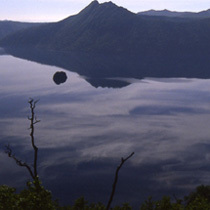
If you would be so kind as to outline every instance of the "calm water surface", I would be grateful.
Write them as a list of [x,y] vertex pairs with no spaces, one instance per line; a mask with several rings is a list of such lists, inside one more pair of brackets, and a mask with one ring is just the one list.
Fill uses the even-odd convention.
[[[155,198],[159,198],[166,194],[179,197],[194,189],[198,184],[210,184],[210,79],[162,79],[146,78],[142,80],[129,80],[131,84],[122,88],[96,88],[77,74],[54,66],[44,65],[3,54],[0,58],[0,155],[0,184],[6,184],[22,189],[25,183],[30,177],[26,170],[17,166],[14,161],[8,158],[4,152],[4,145],[9,143],[17,157],[30,163],[33,157],[33,153],[30,142],[27,116],[31,113],[27,102],[29,98],[39,99],[36,111],[37,116],[41,121],[36,127],[35,133],[36,143],[39,148],[39,173],[43,183],[61,203],[70,204],[77,198],[83,195],[87,200],[96,202],[100,201],[106,203],[109,197],[116,168],[120,164],[121,157],[125,157],[134,151],[135,155],[125,164],[120,172],[120,176],[114,200],[116,204],[127,202],[136,207],[150,195]],[[56,85],[52,79],[56,71],[62,71],[66,72],[68,79],[64,84]]]

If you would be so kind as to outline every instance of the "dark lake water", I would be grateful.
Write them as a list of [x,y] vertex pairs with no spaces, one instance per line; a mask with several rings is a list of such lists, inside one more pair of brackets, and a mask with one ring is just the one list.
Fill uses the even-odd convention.
[[[17,157],[30,163],[33,157],[33,151],[30,144],[28,115],[30,114],[28,103],[29,98],[39,99],[36,110],[37,117],[42,121],[35,128],[36,143],[39,148],[38,170],[43,183],[61,203],[70,204],[78,197],[83,196],[88,200],[96,202],[100,201],[106,203],[109,197],[116,168],[119,164],[122,157],[128,156],[131,152],[135,152],[134,156],[126,162],[121,171],[113,204],[127,202],[136,207],[150,195],[155,198],[159,198],[166,194],[180,198],[201,184],[209,184],[210,170],[210,79],[160,78],[133,79],[124,77],[112,79],[108,79],[101,81],[102,79],[82,77],[78,74],[60,67],[37,63],[8,55],[0,55],[0,156],[0,184],[6,184],[22,189],[30,176],[26,170],[17,166],[4,152],[4,145],[9,143]],[[53,75],[59,71],[64,71],[68,78],[66,82],[57,86],[53,81]]]

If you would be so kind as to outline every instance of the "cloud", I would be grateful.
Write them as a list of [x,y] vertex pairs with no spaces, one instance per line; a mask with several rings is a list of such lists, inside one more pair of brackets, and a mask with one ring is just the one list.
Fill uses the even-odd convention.
[[156,105],[158,106],[140,106],[136,107],[130,111],[130,114],[133,115],[165,115],[170,116],[168,115],[185,114],[205,114],[210,113],[210,111],[205,109],[195,108],[191,107],[171,106],[162,106]]

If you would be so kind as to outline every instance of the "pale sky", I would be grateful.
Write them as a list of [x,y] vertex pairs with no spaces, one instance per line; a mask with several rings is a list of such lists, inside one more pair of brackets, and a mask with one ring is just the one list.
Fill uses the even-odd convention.
[[[33,22],[56,21],[63,19],[74,14],[76,14],[93,1],[91,0],[0,0],[0,20],[12,20]],[[112,2],[120,6],[124,7],[133,12],[145,11],[152,9],[159,10],[166,9],[174,11],[192,11],[196,12],[204,10],[210,9],[210,0],[113,0]],[[106,2],[102,0],[97,0],[101,3]]]

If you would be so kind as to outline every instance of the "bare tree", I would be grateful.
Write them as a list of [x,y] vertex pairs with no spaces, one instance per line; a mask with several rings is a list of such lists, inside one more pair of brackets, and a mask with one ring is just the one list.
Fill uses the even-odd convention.
[[[34,151],[33,165],[31,166],[27,163],[18,158],[14,155],[12,150],[9,144],[6,147],[5,145],[6,150],[5,151],[8,156],[9,157],[15,160],[15,161],[18,166],[25,167],[28,171],[34,182],[34,186],[38,192],[41,188],[40,182],[39,180],[37,168],[38,152],[38,148],[35,143],[34,132],[35,128],[34,125],[39,122],[41,121],[39,119],[38,121],[35,115],[35,111],[36,105],[38,101],[39,100],[35,101],[32,99],[31,98],[28,102],[30,106],[31,114],[31,116],[27,118],[30,122],[30,128],[29,126],[30,132],[31,144]],[[121,168],[126,161],[134,155],[134,152],[132,152],[129,156],[124,159],[125,158],[121,158],[121,162],[119,166],[118,166],[116,170],[115,175],[114,181],[112,187],[112,191],[107,205],[106,210],[109,210],[114,196],[118,179],[118,175]]]
[[107,205],[106,210],[109,210],[111,206],[111,205],[115,192],[118,179],[118,175],[121,168],[126,161],[134,155],[134,152],[132,152],[129,156],[124,159],[125,158],[121,158],[121,162],[119,166],[118,166],[116,170],[115,175],[114,181],[112,187],[112,191]]
[[18,166],[25,167],[28,171],[30,175],[34,181],[34,184],[38,191],[39,187],[40,189],[40,184],[37,169],[38,152],[38,148],[35,144],[34,132],[35,128],[34,125],[39,122],[41,121],[36,119],[35,112],[36,105],[38,101],[39,100],[34,101],[33,99],[29,99],[28,104],[29,102],[31,112],[31,116],[29,117],[28,118],[30,122],[30,128],[29,126],[31,140],[31,144],[34,151],[33,164],[32,166],[18,158],[14,155],[12,150],[9,144],[6,147],[5,145],[6,150],[5,151],[8,156],[9,157],[15,160],[15,161]]

